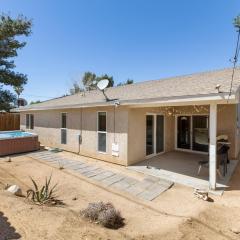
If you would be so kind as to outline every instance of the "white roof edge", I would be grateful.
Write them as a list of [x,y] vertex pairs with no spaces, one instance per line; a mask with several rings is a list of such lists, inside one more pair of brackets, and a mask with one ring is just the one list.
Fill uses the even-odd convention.
[[[238,103],[238,101],[235,94],[231,94],[230,98],[228,93],[218,93],[220,94],[215,94],[197,95],[189,96],[175,97],[144,99],[124,100],[120,100],[120,105],[128,106],[135,105],[142,105],[151,104],[156,105],[156,104],[164,106],[169,105],[174,106],[180,105],[187,104],[185,105],[197,104],[201,105],[200,104],[204,105],[208,104],[213,101],[218,103],[221,104],[228,104],[226,103],[234,104]],[[99,102],[84,104],[75,104],[58,106],[40,107],[35,107],[27,108],[25,107],[17,109],[19,112],[38,111],[48,110],[67,109],[82,108],[99,107],[110,106],[115,103],[113,102],[115,101],[112,101],[108,102]]]

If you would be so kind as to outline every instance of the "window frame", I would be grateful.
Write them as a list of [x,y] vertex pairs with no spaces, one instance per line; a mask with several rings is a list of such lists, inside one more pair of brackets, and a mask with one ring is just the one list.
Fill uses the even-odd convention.
[[26,114],[26,120],[25,118],[26,123],[25,121],[26,127],[26,129],[29,129],[30,125],[30,121],[28,120],[30,120],[29,115],[31,114]]
[[31,130],[35,129],[34,128],[34,114],[26,114],[26,129]]
[[[107,153],[107,111],[98,111],[97,114],[97,152],[102,154],[106,154]],[[106,130],[104,131],[99,131],[99,113],[105,113],[106,117]],[[106,138],[106,144],[105,148],[106,150],[104,151],[100,151],[99,148],[99,133],[104,134],[105,134]]]
[[30,122],[29,126],[32,131],[34,128],[34,114],[29,114],[29,124]]
[[[67,144],[67,112],[61,112],[61,128],[60,129],[61,133],[59,134],[61,134],[60,138],[61,144],[67,145],[65,144]],[[63,131],[61,130],[65,130],[66,134],[66,139],[64,140],[66,140],[64,143],[62,140],[62,133]],[[63,127],[63,114],[65,114],[65,127]]]

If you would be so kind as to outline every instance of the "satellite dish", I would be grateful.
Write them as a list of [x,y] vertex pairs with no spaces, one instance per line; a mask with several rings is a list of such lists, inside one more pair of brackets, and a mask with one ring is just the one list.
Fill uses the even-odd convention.
[[100,80],[97,84],[98,89],[102,91],[106,88],[107,88],[108,84],[109,84],[109,80],[107,79],[102,79],[104,80]]

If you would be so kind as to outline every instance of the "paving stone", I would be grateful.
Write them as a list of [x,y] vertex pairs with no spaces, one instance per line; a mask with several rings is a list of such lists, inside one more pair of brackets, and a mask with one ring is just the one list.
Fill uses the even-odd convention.
[[83,174],[84,176],[90,178],[99,174],[103,172],[104,172],[106,171],[100,168],[98,168],[98,169],[87,172]]
[[38,153],[36,154],[31,154],[31,156],[36,157],[48,156],[52,156],[54,154],[48,153],[40,153],[42,154]]
[[120,174],[116,174],[108,178],[102,180],[101,182],[105,185],[109,186],[117,182],[118,182],[124,178],[126,176],[124,176]]
[[77,171],[84,175],[84,173],[86,173],[90,171],[92,171],[98,169],[98,167],[94,166],[90,166],[82,169],[80,169]]
[[74,170],[78,169],[79,166],[84,164],[86,163],[80,162],[76,162],[72,164],[67,166],[67,168],[72,169],[70,170]]
[[145,200],[151,201],[157,197],[162,193],[167,190],[167,188],[158,184],[155,184],[151,186],[151,189],[149,189],[137,195],[139,197]]
[[136,179],[129,177],[125,177],[124,180],[125,182],[131,185],[132,185],[138,182]]
[[83,167],[85,167],[89,166],[89,165],[85,163],[81,164],[83,163],[78,163],[78,164],[71,166],[68,168],[76,171],[79,169]]
[[125,178],[123,179],[122,180],[115,183],[110,186],[123,190],[124,190],[130,187],[132,185],[126,181],[125,182]]
[[140,184],[136,184],[138,185],[133,185],[126,189],[125,190],[131,194],[136,196],[137,195],[145,191],[146,190],[142,188]]
[[58,163],[61,162],[61,159],[57,158],[42,158],[44,159],[40,158],[42,160],[44,160],[50,162],[54,162]]
[[148,176],[144,178],[145,181],[149,181],[153,183],[160,181],[159,180],[159,178],[152,176]]
[[141,187],[141,188],[146,189],[152,185],[153,185],[153,182],[149,181],[144,179],[144,180],[138,183]]
[[80,164],[73,169],[78,172],[80,169],[86,168],[90,166],[89,164],[83,163],[85,164]]
[[56,159],[60,159],[55,156],[41,156],[37,158],[45,160],[51,159],[49,160],[53,159],[51,160]]
[[158,181],[158,185],[159,184],[166,187],[166,188],[170,188],[174,183],[173,182],[161,179]]
[[91,177],[92,179],[101,181],[102,180],[106,178],[110,177],[114,175],[114,173],[110,171],[105,171],[95,176]]

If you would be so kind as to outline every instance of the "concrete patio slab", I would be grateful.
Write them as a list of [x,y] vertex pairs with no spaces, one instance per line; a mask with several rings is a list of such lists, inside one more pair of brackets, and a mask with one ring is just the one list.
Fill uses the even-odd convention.
[[[142,173],[149,176],[153,176],[168,181],[177,183],[191,187],[196,188],[209,190],[208,169],[202,169],[199,176],[197,174],[199,165],[198,164],[199,161],[205,160],[209,159],[207,155],[182,152],[169,152],[164,154],[148,159],[134,165],[127,167],[128,169],[136,171]],[[228,171],[225,177],[221,178],[218,175],[217,184],[217,188],[220,190],[210,192],[219,195],[223,194],[223,188],[229,188],[228,183],[238,163],[238,160],[231,160],[228,166]],[[147,181],[145,184],[148,185]],[[165,184],[168,186],[168,183]]]

